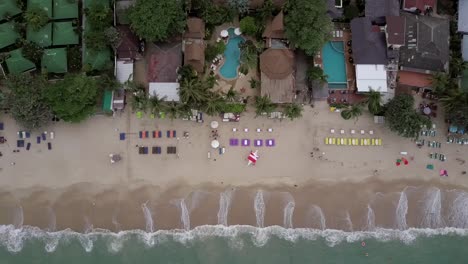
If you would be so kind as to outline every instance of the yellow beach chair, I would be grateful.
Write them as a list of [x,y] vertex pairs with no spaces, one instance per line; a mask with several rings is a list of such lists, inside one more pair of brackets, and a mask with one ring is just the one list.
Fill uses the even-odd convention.
[[342,145],[347,146],[348,144],[347,143],[347,139],[345,138],[340,139],[342,140]]
[[336,144],[336,138],[331,138],[331,144],[334,145]]
[[327,136],[325,139],[325,144],[328,145],[329,145],[329,139]]
[[364,145],[364,141],[361,137],[360,142],[360,146],[363,146]]
[[350,138],[348,138],[348,145],[350,146],[354,145],[352,143],[352,139]]
[[374,146],[375,146],[375,139],[371,139],[371,145]]
[[357,139],[353,138],[351,139],[352,141],[352,145],[355,146],[357,145]]
[[380,139],[376,139],[376,144],[377,146],[381,146],[382,144],[382,140]]
[[336,145],[341,145],[341,139],[339,138],[337,138]]

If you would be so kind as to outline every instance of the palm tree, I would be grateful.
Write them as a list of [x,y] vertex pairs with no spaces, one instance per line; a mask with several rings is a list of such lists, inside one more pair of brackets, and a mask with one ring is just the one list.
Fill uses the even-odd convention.
[[451,83],[450,77],[446,74],[444,73],[435,73],[432,77],[431,79],[432,83],[433,91],[436,95],[441,96],[446,92],[451,85],[450,83]]
[[258,116],[264,113],[270,114],[270,113],[274,111],[276,107],[275,104],[273,104],[271,100],[268,96],[264,95],[266,96],[256,96],[255,98],[256,116]]
[[352,118],[356,119],[356,121],[361,114],[362,116],[362,112],[361,105],[359,104],[355,104],[351,106],[351,108],[346,109],[341,112],[341,115],[343,119],[348,120]]
[[159,98],[156,94],[153,94],[148,100],[148,106],[151,114],[153,115],[157,115],[161,112],[163,112],[165,111],[167,107],[167,103],[165,101],[166,97]]
[[172,120],[178,117],[179,117],[180,111],[179,105],[176,102],[172,101],[168,103],[166,108],[166,112],[170,119]]
[[248,40],[239,45],[241,52],[240,61],[249,68],[252,69],[256,69],[258,61],[258,48],[254,42],[250,40]]
[[209,98],[204,106],[204,112],[211,116],[214,116],[222,112],[224,105],[225,102],[224,101],[218,94],[212,93],[211,92],[210,98]]
[[468,93],[464,92],[460,89],[449,90],[449,94],[441,98],[440,101],[448,113],[453,112],[459,111],[459,110],[467,107],[468,105]]
[[181,101],[181,102],[189,104],[189,105],[198,106],[202,105],[206,100],[207,96],[207,91],[200,80],[196,79],[183,79],[181,85],[179,89],[179,94]]
[[131,103],[132,111],[141,111],[146,112],[146,111],[148,107],[148,99],[144,93],[134,93],[132,97],[131,98]]
[[224,95],[225,99],[229,102],[234,102],[238,101],[239,95],[239,93],[235,90],[234,90],[232,86],[231,86],[229,90],[227,91],[229,92],[224,93]]
[[365,102],[367,103],[368,108],[369,112],[375,115],[376,114],[380,113],[382,109],[381,103],[382,99],[382,96],[380,92],[372,89],[370,89]]
[[288,104],[285,109],[285,112],[286,116],[292,120],[293,120],[302,116],[302,113],[303,109],[302,105],[297,104],[295,103],[291,103],[293,104]]
[[191,116],[192,114],[192,108],[187,104],[183,103],[179,103],[178,105],[179,111],[178,109],[179,115],[179,116],[183,118],[187,118]]

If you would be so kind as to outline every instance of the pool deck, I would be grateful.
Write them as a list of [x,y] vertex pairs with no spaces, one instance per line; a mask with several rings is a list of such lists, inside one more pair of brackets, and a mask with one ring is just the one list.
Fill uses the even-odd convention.
[[[355,79],[356,79],[355,74],[355,68],[353,64],[348,61],[351,56],[348,51],[349,48],[346,43],[350,40],[351,40],[351,34],[350,30],[343,30],[339,29],[344,32],[342,37],[333,37],[329,40],[332,41],[343,41],[344,43],[345,64],[346,66],[346,74],[348,85],[347,89],[348,91],[352,91],[356,90]],[[321,50],[314,58],[314,65],[321,67],[323,70],[323,63]],[[338,89],[333,89],[336,90],[340,90]]]

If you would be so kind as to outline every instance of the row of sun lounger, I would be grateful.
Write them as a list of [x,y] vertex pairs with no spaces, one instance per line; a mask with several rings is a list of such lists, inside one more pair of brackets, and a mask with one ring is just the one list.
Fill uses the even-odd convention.
[[446,161],[447,158],[446,157],[444,154],[434,153],[430,153],[429,156],[432,159],[439,159],[441,161]]
[[[149,147],[143,146],[142,146],[138,148],[138,153],[144,155],[149,154]],[[151,153],[154,154],[162,154],[162,147],[158,146],[154,146],[152,147],[151,148]],[[174,146],[168,146],[166,150],[166,153],[169,154],[176,154],[177,152],[177,148]]]
[[[257,147],[261,147],[265,144],[266,147],[274,147],[275,145],[275,139],[268,139],[264,140],[260,139],[256,139],[254,140],[253,141],[253,146]],[[251,144],[251,140],[249,139],[242,139],[240,140],[236,138],[231,138],[229,142],[230,142],[229,145],[232,146],[250,146]]]
[[371,138],[373,139],[365,138],[332,138],[326,137],[325,140],[325,144],[328,145],[334,145],[355,146],[381,146],[382,144],[382,139],[378,138]]
[[[143,139],[146,138],[162,138],[163,136],[163,131],[159,130],[156,130],[152,131],[139,131],[138,133],[138,137]],[[176,138],[177,136],[176,130],[167,130],[166,133],[166,137],[169,138]],[[122,141],[126,139],[127,133],[120,133],[119,135],[119,139],[122,140]]]
[[468,145],[468,138],[459,138],[451,137],[447,137],[447,143],[450,144],[452,143],[462,145]]
[[[24,147],[29,151],[31,147],[31,143],[29,142],[25,143],[25,141],[21,139],[19,140],[17,140],[17,148],[24,148]],[[52,148],[52,144],[53,143],[49,142],[47,144],[48,149],[51,150]],[[41,142],[41,137],[37,137],[37,144],[40,144]]]

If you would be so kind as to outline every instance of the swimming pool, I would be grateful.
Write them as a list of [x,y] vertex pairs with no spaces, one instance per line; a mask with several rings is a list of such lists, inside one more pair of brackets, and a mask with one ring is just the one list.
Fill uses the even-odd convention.
[[344,46],[344,42],[340,41],[330,41],[322,48],[322,58],[324,73],[328,76],[327,80],[329,88],[334,89],[343,89],[347,88],[347,82],[345,61]]
[[240,36],[236,36],[234,33],[234,28],[228,28],[229,35],[229,39],[224,53],[224,62],[222,66],[219,71],[221,76],[226,79],[232,79],[237,77],[237,71],[240,64],[240,52],[239,43],[243,42],[244,38]]

